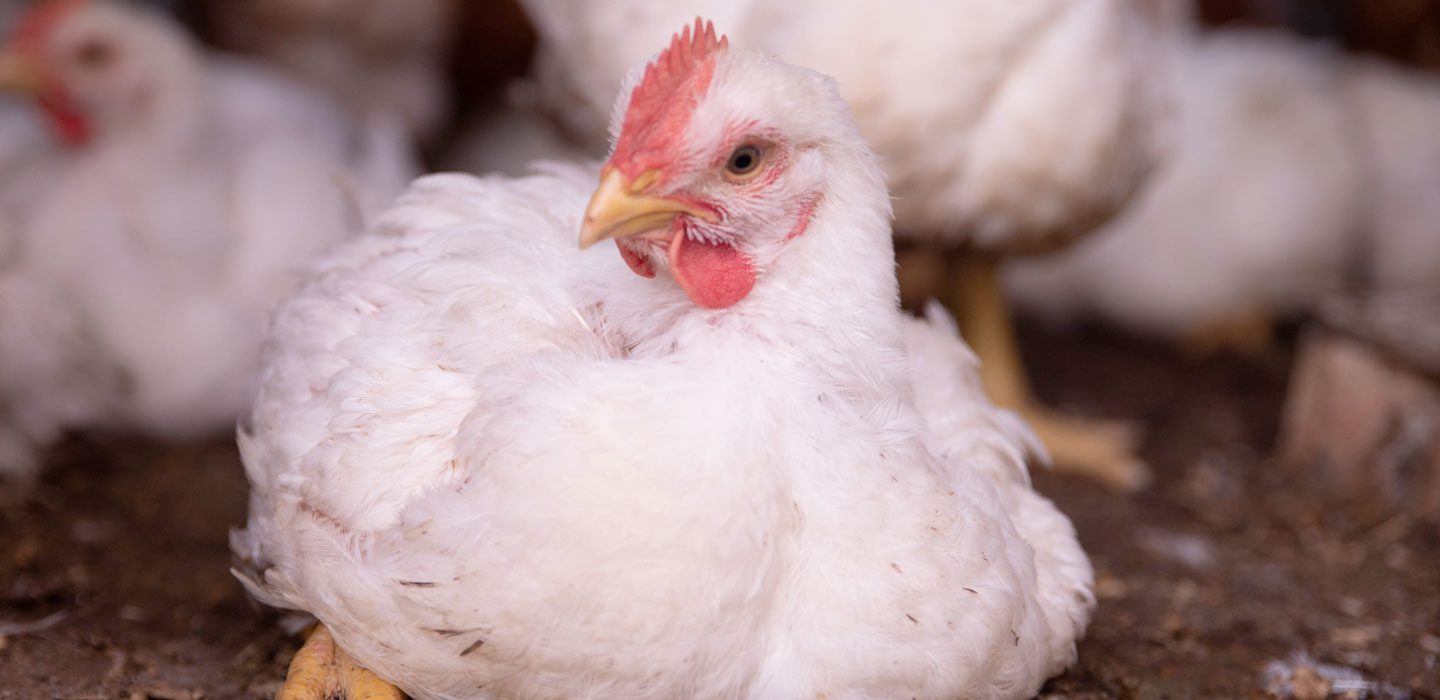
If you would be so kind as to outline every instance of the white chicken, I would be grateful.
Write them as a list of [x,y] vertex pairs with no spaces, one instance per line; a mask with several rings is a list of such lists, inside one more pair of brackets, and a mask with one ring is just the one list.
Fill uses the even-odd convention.
[[458,12],[455,0],[211,0],[212,23],[225,45],[264,56],[299,77],[331,92],[359,114],[390,116],[399,120],[412,134],[428,140],[445,126],[451,104],[443,71]]
[[896,199],[896,235],[903,240],[941,246],[958,259],[956,303],[967,339],[980,355],[987,388],[997,402],[1020,411],[1033,424],[1061,467],[1075,467],[1122,488],[1143,484],[1147,470],[1133,455],[1134,437],[1127,430],[1075,420],[1042,409],[1030,396],[993,268],[1004,255],[1050,251],[1091,230],[1125,204],[1159,155],[1164,111],[1163,82],[1151,78],[1164,59],[1179,5],[1171,0],[907,0],[885,3],[815,0],[778,3],[755,0],[521,0],[540,31],[536,76],[544,100],[576,133],[599,137],[611,96],[631,63],[644,59],[669,28],[699,13],[732,28],[735,39],[760,46],[785,60],[833,75],[854,110],[862,132],[883,158]]
[[318,697],[343,685],[353,699],[384,685],[355,662],[419,698],[1015,698],[1029,696],[1070,662],[1093,603],[1090,566],[1067,519],[1027,485],[1019,421],[984,400],[973,359],[939,310],[926,322],[899,312],[885,180],[831,79],[749,50],[733,48],[698,22],[631,80],[615,108],[617,143],[601,172],[571,165],[519,180],[438,174],[418,181],[370,234],[333,255],[275,317],[253,414],[239,437],[253,491],[248,527],[232,537],[243,582],[266,603],[313,612],[323,625],[298,654],[280,698]]
[[169,20],[132,6],[88,0],[56,0],[35,6],[0,57],[0,82],[32,92],[65,148],[56,148],[43,178],[24,183],[24,211],[0,274],[0,473],[23,477],[34,475],[39,450],[68,428],[130,429],[161,437],[186,437],[231,426],[249,397],[269,308],[288,291],[306,259],[353,231],[363,209],[400,188],[413,171],[402,140],[390,131],[361,131],[322,98],[253,67],[206,56]]
[[1007,286],[1023,305],[1056,322],[1096,318],[1145,335],[1176,339],[1199,352],[1229,347],[1252,352],[1267,345],[1275,317],[1301,313],[1332,293],[1358,284],[1387,289],[1440,286],[1440,136],[1440,82],[1371,60],[1360,61],[1280,33],[1232,30],[1195,35],[1177,55],[1171,82],[1179,87],[1179,150],[1133,207],[1094,239],[1052,258],[1019,264],[1008,271]]
[[1055,319],[1095,314],[1146,333],[1188,338],[1194,344],[1262,342],[1264,331],[1254,325],[1264,309],[1293,308],[1315,293],[1342,285],[1348,245],[1358,225],[1360,173],[1348,135],[1348,122],[1329,55],[1261,31],[1232,31],[1196,36],[1175,58],[1170,82],[1178,87],[1179,148],[1134,206],[1094,238],[1058,255],[1014,265],[1008,272],[1007,284],[1020,303]]

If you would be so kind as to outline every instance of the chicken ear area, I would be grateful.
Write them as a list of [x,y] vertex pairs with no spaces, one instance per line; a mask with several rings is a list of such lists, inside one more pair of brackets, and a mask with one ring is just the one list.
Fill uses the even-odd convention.
[[691,300],[698,306],[709,309],[722,309],[733,305],[748,295],[756,283],[756,273],[750,259],[730,245],[691,239],[682,231],[672,239],[667,253],[672,275]]

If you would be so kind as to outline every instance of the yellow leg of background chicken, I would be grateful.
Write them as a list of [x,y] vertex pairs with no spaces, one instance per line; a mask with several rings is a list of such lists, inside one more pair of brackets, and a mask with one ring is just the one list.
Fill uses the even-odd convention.
[[397,688],[362,667],[336,645],[327,627],[317,624],[305,643],[292,660],[285,683],[275,696],[275,700],[404,700],[406,696]]
[[980,358],[982,379],[987,394],[996,404],[1019,413],[1030,425],[1050,453],[1056,469],[1091,477],[1117,490],[1132,491],[1143,487],[1149,480],[1149,469],[1136,455],[1139,437],[1135,428],[1122,422],[1092,421],[1060,413],[1040,405],[1033,396],[1020,355],[1010,311],[1001,291],[998,272],[999,260],[992,257],[967,256],[956,258],[950,276],[954,290],[951,305],[959,320],[964,338]]
[[1234,310],[1230,313],[1210,318],[1198,323],[1182,336],[1180,343],[1183,350],[1192,357],[1202,358],[1224,352],[1229,352],[1251,357],[1264,355],[1275,346],[1275,317],[1264,308],[1251,307]]

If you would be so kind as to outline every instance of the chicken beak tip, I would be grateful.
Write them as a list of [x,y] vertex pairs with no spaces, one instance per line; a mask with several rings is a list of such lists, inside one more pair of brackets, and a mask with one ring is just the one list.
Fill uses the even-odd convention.
[[0,90],[6,90],[26,92],[32,92],[40,88],[40,82],[38,72],[29,59],[19,53],[13,48],[0,49]]

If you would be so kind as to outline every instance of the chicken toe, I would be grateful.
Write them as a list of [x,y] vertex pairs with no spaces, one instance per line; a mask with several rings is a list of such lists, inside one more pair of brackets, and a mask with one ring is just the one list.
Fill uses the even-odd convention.
[[1091,420],[1057,412],[1034,404],[1016,408],[1049,452],[1057,470],[1091,478],[1114,490],[1127,493],[1139,490],[1148,485],[1151,479],[1150,469],[1136,454],[1141,435],[1136,425],[1119,421]]
[[365,669],[335,644],[333,637],[324,625],[317,625],[292,660],[285,683],[275,696],[275,700],[403,700],[407,697],[402,691]]
[[956,286],[951,305],[961,323],[962,335],[981,360],[981,377],[986,392],[997,405],[1017,412],[1026,420],[1048,452],[1056,469],[1093,478],[1118,491],[1129,492],[1143,488],[1150,480],[1150,470],[1136,454],[1141,435],[1137,427],[1125,423],[1093,421],[1060,413],[1042,406],[1033,396],[1020,355],[1009,308],[1002,295],[998,274],[999,260],[992,257],[968,257],[961,257],[953,267]]

